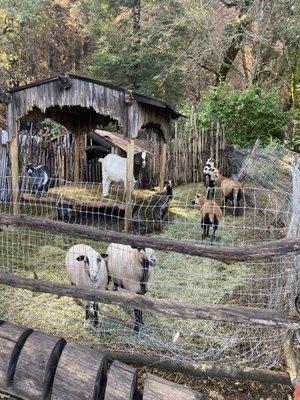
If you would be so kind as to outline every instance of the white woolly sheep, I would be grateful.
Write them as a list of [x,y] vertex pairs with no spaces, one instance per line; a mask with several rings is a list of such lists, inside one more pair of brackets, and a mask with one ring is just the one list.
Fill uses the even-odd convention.
[[[102,179],[103,197],[107,197],[109,194],[109,189],[111,181],[118,182],[123,182],[124,186],[126,181],[126,163],[127,159],[114,154],[109,154],[104,157],[97,160],[102,163]],[[145,167],[146,163],[146,152],[141,152],[143,153],[136,154],[134,158],[134,180],[133,185],[137,182],[141,169]]]
[[[114,290],[118,290],[119,287],[133,293],[145,295],[148,292],[153,276],[153,268],[156,264],[156,259],[154,251],[149,248],[134,248],[128,245],[113,243],[107,248],[108,261],[107,264],[109,277],[113,282]],[[139,333],[141,324],[143,325],[142,311],[134,308],[134,332]]]
[[[107,254],[100,254],[91,247],[84,244],[78,244],[71,247],[66,254],[65,264],[67,269],[68,276],[72,284],[79,287],[95,289],[107,289],[108,281],[107,262]],[[97,326],[99,321],[98,310],[98,303],[93,302],[93,324]],[[89,320],[89,311],[90,307],[89,302],[85,302],[85,321]]]

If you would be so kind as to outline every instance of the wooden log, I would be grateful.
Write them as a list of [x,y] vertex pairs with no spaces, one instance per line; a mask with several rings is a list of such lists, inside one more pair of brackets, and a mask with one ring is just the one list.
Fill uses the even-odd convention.
[[9,155],[11,167],[11,176],[12,174],[11,181],[12,199],[13,205],[13,213],[16,215],[20,214],[19,197],[19,153],[18,138],[18,134],[16,134],[11,140],[9,147]]
[[33,400],[50,400],[54,376],[58,361],[63,348],[66,342],[64,339],[52,336],[36,331],[35,331],[27,339],[20,353],[11,387],[13,390],[13,394],[22,398]]
[[164,185],[166,173],[166,169],[167,151],[167,146],[166,142],[163,141],[161,146],[160,165],[160,169],[159,186],[159,190],[162,192],[164,188]]
[[108,364],[107,358],[100,353],[96,351],[72,342],[69,342],[64,348],[59,361],[56,372],[53,387],[51,400],[94,400],[103,399],[106,381],[107,366]]
[[108,374],[105,396],[105,400],[131,400],[135,399],[136,392],[137,388],[137,373],[136,369],[132,367],[122,363],[118,361],[114,361],[112,365]]
[[242,368],[238,366],[221,365],[216,363],[204,362],[200,363],[196,363],[181,361],[177,361],[159,356],[151,356],[143,354],[139,354],[126,352],[106,352],[107,356],[112,359],[118,360],[122,362],[140,367],[146,367],[153,368],[174,373],[176,372],[200,378],[211,378],[253,381],[257,381],[267,383],[274,383],[291,386],[291,381],[288,374],[284,372],[266,370],[251,368]]
[[200,245],[182,240],[133,235],[127,234],[120,232],[105,230],[73,224],[67,224],[62,222],[46,219],[27,216],[18,216],[6,214],[0,214],[0,224],[32,227],[62,233],[67,235],[96,241],[113,242],[144,247],[150,247],[157,250],[170,251],[218,260],[229,264],[235,262],[255,261],[273,257],[291,254],[300,254],[300,238],[294,238],[272,241],[256,245],[246,246],[222,246]]
[[192,390],[185,388],[181,385],[176,384],[147,373],[145,381],[143,395],[143,400],[184,400],[204,400],[204,396]]
[[49,293],[63,296],[72,297],[109,304],[113,304],[132,309],[138,309],[163,315],[185,319],[195,319],[241,323],[249,325],[264,326],[280,329],[288,329],[295,330],[300,329],[300,321],[296,318],[289,318],[284,314],[271,310],[233,305],[226,305],[185,303],[167,300],[159,300],[149,297],[135,294],[114,292],[106,290],[99,290],[85,289],[64,284],[44,281],[36,279],[26,279],[18,277],[8,273],[2,273],[0,276],[0,284],[4,284],[36,292]]
[[128,138],[127,141],[127,147],[126,152],[127,150],[126,173],[126,178],[125,197],[126,201],[125,216],[125,232],[129,232],[131,228],[132,214],[132,196],[134,176],[133,177],[134,163],[134,141],[132,138]]
[[293,342],[295,337],[295,333],[290,331],[288,331],[285,335],[284,344],[283,342],[285,361],[286,361],[287,371],[290,377],[291,382],[294,386],[298,383],[300,382],[300,367],[298,358],[294,348]]
[[125,206],[123,204],[115,203],[109,199],[95,200],[78,200],[74,198],[70,199],[64,196],[59,196],[55,197],[51,196],[36,196],[26,193],[21,193],[20,196],[20,201],[28,202],[33,205],[45,205],[57,206],[61,201],[70,205],[74,206],[74,210],[82,211],[84,209],[92,209],[97,210],[105,208],[108,209],[113,209],[123,211],[125,210]]
[[26,340],[33,331],[33,330],[25,327],[19,326],[14,325],[6,322],[0,321],[3,322],[0,326],[0,388],[3,390],[7,389],[12,382],[15,371],[16,366],[20,352]]

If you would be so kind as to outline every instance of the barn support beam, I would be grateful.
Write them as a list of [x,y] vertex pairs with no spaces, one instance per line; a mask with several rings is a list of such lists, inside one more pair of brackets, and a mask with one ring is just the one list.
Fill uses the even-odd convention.
[[164,140],[162,143],[161,149],[160,160],[160,171],[159,186],[159,190],[162,191],[163,191],[166,174],[166,170],[167,152],[167,144]]
[[7,116],[8,130],[10,139],[9,148],[9,154],[11,174],[11,185],[13,208],[13,213],[16,215],[20,214],[19,195],[19,125],[13,112],[13,106],[11,102],[7,106]]
[[127,150],[126,173],[126,191],[125,189],[126,196],[125,219],[125,232],[129,232],[131,230],[132,214],[132,192],[134,184],[134,176],[133,172],[134,168],[134,139],[128,137],[127,142]]

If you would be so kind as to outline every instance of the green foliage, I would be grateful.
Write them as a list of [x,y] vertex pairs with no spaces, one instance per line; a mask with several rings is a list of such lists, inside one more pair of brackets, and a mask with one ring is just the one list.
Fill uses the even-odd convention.
[[63,132],[67,130],[66,129],[58,123],[56,122],[50,118],[46,118],[40,123],[43,125],[45,134],[45,137],[50,138],[58,136]]
[[284,137],[284,128],[290,117],[290,113],[284,110],[280,98],[275,87],[265,91],[255,85],[247,88],[242,91],[230,90],[227,85],[223,85],[211,89],[205,97],[199,113],[199,124],[203,127],[208,129],[213,121],[218,120],[225,127],[226,137],[228,142],[238,144],[244,147],[253,144],[258,137],[264,146],[274,141],[283,141]]
[[[95,43],[92,55],[86,67],[95,78],[112,82],[133,90],[133,83],[138,82],[140,92],[162,98],[174,104],[178,103],[183,91],[185,83],[183,79],[185,72],[185,65],[178,56],[184,48],[186,42],[181,39],[186,36],[186,29],[178,19],[178,5],[171,3],[167,5],[162,15],[161,3],[156,0],[142,3],[142,10],[143,18],[140,29],[136,30],[133,29],[132,1],[117,3],[106,1],[94,6],[95,16],[90,23],[89,28],[93,34]],[[169,24],[165,22],[166,14],[170,20]],[[101,22],[98,21],[101,14]]]

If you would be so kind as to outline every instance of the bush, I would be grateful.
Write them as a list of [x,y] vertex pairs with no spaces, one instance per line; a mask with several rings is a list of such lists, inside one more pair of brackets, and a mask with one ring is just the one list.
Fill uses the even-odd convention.
[[200,108],[198,121],[200,126],[209,129],[213,120],[218,120],[224,126],[227,140],[230,143],[239,145],[245,147],[254,143],[258,137],[262,144],[266,145],[275,141],[283,141],[284,137],[284,127],[287,123],[290,117],[290,113],[284,110],[278,93],[275,88],[265,91],[258,86],[252,86],[242,91],[231,90],[224,84],[210,90],[203,100]]

